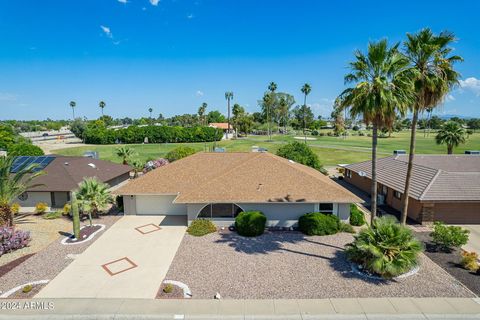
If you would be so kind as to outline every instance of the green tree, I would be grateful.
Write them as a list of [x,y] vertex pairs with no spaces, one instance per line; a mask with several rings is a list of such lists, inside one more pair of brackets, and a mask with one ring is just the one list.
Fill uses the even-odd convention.
[[70,101],[70,103],[69,104],[72,109],[72,113],[73,115],[72,120],[76,119],[75,118],[75,112],[76,102],[74,101]]
[[284,128],[284,133],[285,135],[287,131],[287,127],[289,120],[290,110],[293,105],[295,104],[295,100],[293,96],[287,93],[278,93],[277,96],[279,97],[278,102],[278,107],[276,108],[277,112],[277,117],[278,125],[280,128],[280,123],[282,123]]
[[134,179],[138,177],[138,173],[142,171],[145,165],[145,163],[139,159],[135,159],[131,161],[130,164],[132,166],[134,173],[133,177]]
[[457,146],[466,142],[467,136],[466,130],[458,123],[453,121],[447,121],[438,132],[435,138],[437,144],[447,144],[447,154],[453,154],[453,148]]
[[169,162],[173,162],[177,160],[179,160],[185,157],[192,155],[197,152],[193,148],[184,146],[180,146],[168,152],[165,157]]
[[212,110],[214,111],[210,111],[207,115],[207,119],[208,123],[221,123],[226,122],[225,116],[222,114],[217,110]]
[[116,155],[122,159],[122,163],[127,166],[132,157],[136,154],[134,149],[128,146],[121,146],[116,149]]
[[306,105],[301,105],[303,106],[296,106],[293,110],[293,116],[296,121],[295,120],[295,125],[296,129],[305,128],[307,128],[311,126],[314,120],[314,116],[313,112],[310,107]]
[[467,122],[468,128],[473,130],[474,133],[476,129],[477,130],[480,129],[480,119],[478,118],[474,118],[467,120]]
[[[311,92],[311,88],[310,84],[306,83],[302,86],[301,91],[304,95],[304,103],[303,105],[304,109],[303,109],[305,112],[307,105],[307,97],[310,93]],[[305,143],[307,143],[306,129],[307,127],[305,118],[305,114],[304,112],[303,126],[303,130],[305,138]]]
[[44,154],[43,150],[39,147],[29,142],[19,142],[21,143],[16,143],[9,146],[8,151],[9,155],[14,156],[40,156],[44,155]]
[[410,108],[413,114],[412,119],[409,153],[404,192],[402,199],[401,223],[405,224],[407,219],[409,198],[411,181],[415,151],[417,122],[419,114],[425,110],[435,108],[442,102],[453,87],[458,83],[459,75],[454,69],[454,64],[464,60],[459,56],[455,55],[451,55],[452,49],[450,46],[455,39],[454,34],[447,32],[443,32],[438,35],[434,35],[430,29],[424,29],[416,34],[407,34],[407,41],[404,43],[406,54],[414,71],[414,77],[415,101],[411,104]]
[[0,125],[0,149],[7,150],[8,147],[15,142],[16,136],[16,135],[12,126],[10,125]]
[[302,143],[296,141],[286,144],[279,148],[276,154],[281,157],[294,161],[313,168],[320,171],[320,172],[325,173],[325,171],[322,166],[318,157],[308,145]]
[[208,106],[206,102],[204,102],[199,108],[197,113],[200,121],[201,126],[202,125],[206,125],[205,120],[205,115],[207,107]]
[[100,181],[95,177],[88,177],[83,180],[79,185],[78,189],[75,191],[77,195],[78,200],[82,204],[82,209],[87,211],[89,217],[90,225],[92,225],[92,216],[97,217],[99,212],[107,208],[109,204],[113,203],[113,198],[109,189],[110,187],[109,185]]
[[152,118],[152,116],[153,108],[150,107],[148,110],[149,112],[149,116],[151,120]]
[[377,208],[377,152],[378,130],[384,127],[391,127],[398,112],[403,115],[407,107],[413,100],[411,75],[408,68],[408,60],[398,50],[399,43],[389,48],[386,39],[378,42],[371,42],[368,46],[368,50],[366,54],[359,51],[355,51],[355,61],[350,63],[351,72],[345,76],[345,83],[355,83],[355,87],[345,89],[337,99],[336,103],[339,110],[349,107],[352,118],[362,115],[365,124],[372,124],[372,161],[371,214],[372,223],[376,216]]
[[226,92],[225,93],[225,98],[227,101],[227,124],[228,122],[227,131],[227,137],[228,139],[228,134],[230,134],[230,103],[233,98],[233,92],[229,91],[228,91]]
[[100,101],[99,104],[100,109],[101,107],[101,112],[103,118],[104,113],[104,109],[106,105],[107,104],[103,101]]
[[232,121],[233,123],[233,128],[237,137],[238,137],[239,123],[240,119],[245,115],[245,109],[241,106],[238,104],[234,104],[232,111],[233,115]]
[[38,177],[45,174],[45,172],[38,169],[38,164],[32,164],[18,168],[19,169],[12,173],[12,169],[15,157],[9,156],[5,157],[0,157],[0,224],[6,223],[10,226],[14,226],[14,213],[11,207],[13,202],[28,189],[40,186],[39,184],[33,184],[32,182]]

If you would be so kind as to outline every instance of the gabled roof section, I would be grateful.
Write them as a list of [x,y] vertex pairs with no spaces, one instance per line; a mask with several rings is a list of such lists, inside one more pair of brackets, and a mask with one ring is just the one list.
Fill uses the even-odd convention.
[[148,194],[178,194],[175,203],[200,203],[223,202],[251,203],[266,202],[333,202],[346,203],[363,201],[353,194],[316,170],[269,153],[198,153],[154,170],[120,188],[116,193],[125,195]]

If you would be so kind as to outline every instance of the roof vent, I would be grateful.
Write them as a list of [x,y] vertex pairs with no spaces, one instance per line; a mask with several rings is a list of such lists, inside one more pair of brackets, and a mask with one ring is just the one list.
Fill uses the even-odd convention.
[[69,162],[64,162],[64,165],[67,166],[69,165]]
[[358,174],[360,177],[366,177],[367,175],[365,172],[361,171],[359,171]]
[[257,187],[257,191],[260,191],[262,186],[264,185],[261,183],[259,183]]
[[95,169],[96,167],[96,165],[92,163],[88,163],[88,167],[89,166]]
[[295,161],[289,159],[288,161],[291,163],[295,163]]

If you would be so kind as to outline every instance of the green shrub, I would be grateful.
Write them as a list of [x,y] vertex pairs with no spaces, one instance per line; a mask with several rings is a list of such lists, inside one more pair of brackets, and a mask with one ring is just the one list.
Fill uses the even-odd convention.
[[45,213],[48,208],[48,204],[41,202],[40,202],[35,205],[35,213],[37,214],[41,214]]
[[49,212],[43,215],[43,218],[49,220],[61,218],[63,214],[63,211],[58,210],[58,211]]
[[32,285],[26,285],[22,288],[22,292],[24,293],[28,293],[33,289]]
[[249,211],[245,212],[241,212],[235,219],[235,227],[238,233],[243,236],[250,237],[258,236],[264,233],[267,218],[263,213],[259,211]]
[[336,233],[340,231],[340,222],[337,216],[330,214],[325,214],[318,212],[314,212],[312,213],[308,213],[303,215],[299,218],[298,225],[300,231],[308,235],[317,235],[321,236],[326,235],[331,235]]
[[8,151],[9,155],[14,156],[43,156],[44,154],[43,150],[39,147],[30,143],[24,142],[19,143],[13,144],[8,147]]
[[66,216],[70,215],[71,209],[71,204],[67,203],[66,203],[62,209],[62,215]]
[[205,219],[197,219],[193,221],[187,229],[187,231],[190,235],[195,236],[202,236],[211,233],[216,232],[217,228],[216,227],[213,223],[212,221]]
[[462,257],[460,262],[463,267],[468,270],[474,272],[478,270],[480,266],[479,267],[478,260],[478,254],[475,252],[462,251],[461,255]]
[[376,218],[371,226],[360,231],[358,235],[354,236],[355,240],[351,243],[346,245],[346,252],[348,259],[360,265],[369,272],[388,279],[410,271],[414,267],[418,264],[418,255],[422,250],[422,243],[415,238],[411,229],[398,223],[395,217],[386,215],[380,218]]
[[460,247],[468,242],[469,236],[470,231],[462,228],[458,226],[447,226],[441,222],[434,222],[434,231],[430,235],[434,243],[444,251],[450,251],[454,247]]
[[170,162],[172,162],[183,158],[193,154],[196,152],[194,148],[184,146],[180,146],[172,150],[166,154],[165,158]]
[[351,204],[350,207],[350,224],[354,226],[361,226],[365,224],[365,219],[364,214],[355,204]]
[[354,233],[356,233],[355,232],[354,228],[350,224],[340,221],[339,226],[339,232]]
[[163,292],[169,294],[167,293],[171,293],[173,290],[173,285],[169,283],[165,285],[163,289]]
[[304,165],[311,167],[320,171],[323,173],[325,171],[322,166],[318,157],[313,151],[307,144],[298,142],[299,141],[294,141],[283,146],[279,148],[276,154],[281,157],[291,160]]
[[20,210],[21,207],[19,203],[14,203],[11,205],[11,209],[14,214],[18,214]]

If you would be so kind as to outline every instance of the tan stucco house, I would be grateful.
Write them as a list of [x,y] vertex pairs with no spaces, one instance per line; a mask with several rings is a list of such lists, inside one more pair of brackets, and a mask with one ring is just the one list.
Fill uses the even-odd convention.
[[[469,224],[480,223],[480,156],[476,155],[415,155],[412,174],[408,212],[410,218],[420,223],[430,223],[434,221],[442,221],[448,223]],[[404,190],[408,159],[408,155],[396,155],[377,160],[378,202],[400,210]],[[366,161],[345,166],[345,180],[366,192],[371,194],[371,161]]]
[[317,211],[338,215],[342,220],[349,220],[349,204],[363,201],[350,192],[316,170],[269,153],[262,152],[240,153],[207,153],[201,152],[156,169],[137,179],[131,181],[114,192],[123,196],[125,215],[186,215],[189,223],[196,218],[212,219],[217,225],[227,226],[232,224],[236,215],[241,211],[260,210],[267,216],[269,226],[291,227],[295,225],[299,217],[305,213]]

